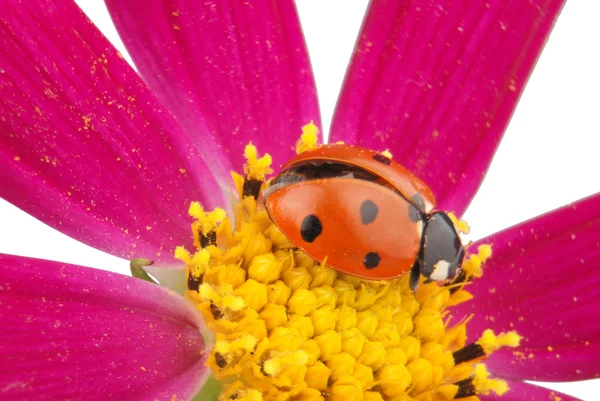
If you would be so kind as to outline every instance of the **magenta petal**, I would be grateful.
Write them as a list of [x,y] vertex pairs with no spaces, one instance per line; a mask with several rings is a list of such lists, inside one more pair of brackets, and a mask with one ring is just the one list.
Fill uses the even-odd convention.
[[187,400],[194,396],[207,377],[205,342],[200,331],[203,326],[199,313],[182,297],[159,286],[140,280],[103,271],[48,261],[0,254],[0,361],[0,398],[4,400],[36,401],[77,400],[93,401],[166,400]]
[[427,2],[372,0],[337,106],[332,126],[331,141],[340,140],[376,149],[390,149],[394,158],[425,180],[434,191],[440,208],[462,214],[477,191],[527,80],[565,0],[540,0],[465,2],[461,0],[431,1]]
[[510,381],[508,382],[510,390],[502,396],[492,395],[478,395],[478,398],[482,401],[581,401],[580,399],[552,390],[547,389],[542,387],[527,383],[518,381]]
[[173,263],[172,252],[176,246],[192,243],[187,211],[191,200],[203,201],[207,207],[224,204],[222,190],[210,171],[220,171],[215,163],[210,169],[174,119],[159,103],[137,75],[110,44],[71,1],[51,1],[15,2],[2,2],[2,17],[0,21],[0,180],[0,196],[53,227],[83,242],[123,258],[144,257],[168,264]]
[[526,380],[549,381],[572,381],[600,377],[600,298],[598,290],[600,281],[600,193],[480,240],[471,249],[482,243],[492,244],[493,256],[486,264],[483,278],[475,281],[467,287],[476,299],[452,310],[458,316],[475,313],[475,317],[469,324],[469,333],[474,339],[486,328],[491,328],[498,332],[515,330],[525,338],[517,351],[510,349],[498,351],[488,362],[494,372],[503,376]]
[[144,78],[192,136],[197,146],[211,153],[213,140],[226,150],[235,170],[241,170],[243,162],[243,148],[250,140],[259,147],[259,151],[271,153],[277,167],[293,155],[293,145],[301,133],[301,127],[312,120],[320,126],[316,92],[310,64],[293,0],[254,0],[249,2],[211,1],[192,2],[183,0],[150,2],[139,0],[106,0],[109,10],[125,44]]

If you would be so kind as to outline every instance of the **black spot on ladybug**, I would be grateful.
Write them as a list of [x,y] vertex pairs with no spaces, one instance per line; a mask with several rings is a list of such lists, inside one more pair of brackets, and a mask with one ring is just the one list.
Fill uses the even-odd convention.
[[418,193],[414,195],[411,200],[413,205],[422,213],[426,212],[425,211],[425,202],[423,198],[420,194],[418,194]]
[[366,225],[372,223],[376,219],[379,209],[377,205],[373,201],[369,200],[366,200],[362,202],[360,209],[360,214],[362,223]]
[[373,157],[373,159],[377,161],[386,165],[391,165],[392,161],[390,158],[382,154],[375,154]]
[[423,216],[421,212],[414,206],[411,203],[408,208],[409,217],[411,221],[416,223],[422,220]]
[[317,216],[313,215],[307,215],[302,222],[301,227],[300,233],[304,241],[311,243],[321,234],[323,228],[322,224],[320,220]]
[[368,269],[371,269],[376,268],[379,264],[381,260],[379,254],[374,252],[370,252],[365,255],[365,257],[363,262],[364,266]]

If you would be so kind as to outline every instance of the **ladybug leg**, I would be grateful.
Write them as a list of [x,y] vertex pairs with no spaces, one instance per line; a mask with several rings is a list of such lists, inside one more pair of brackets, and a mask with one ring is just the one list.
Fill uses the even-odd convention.
[[421,274],[421,265],[420,260],[418,257],[417,259],[413,265],[410,272],[409,285],[410,289],[414,292],[418,288]]

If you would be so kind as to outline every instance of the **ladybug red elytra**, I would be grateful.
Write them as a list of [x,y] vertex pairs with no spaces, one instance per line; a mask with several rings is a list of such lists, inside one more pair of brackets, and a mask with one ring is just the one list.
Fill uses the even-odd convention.
[[395,278],[411,272],[410,287],[414,290],[418,285],[420,274],[433,281],[447,281],[458,274],[465,254],[464,248],[452,221],[445,212],[434,211],[435,201],[432,191],[411,172],[382,153],[355,146],[340,144],[329,144],[297,155],[282,167],[282,172],[274,178],[263,194],[264,204],[271,219],[293,244],[318,261],[323,261],[336,270],[366,279],[378,280]]

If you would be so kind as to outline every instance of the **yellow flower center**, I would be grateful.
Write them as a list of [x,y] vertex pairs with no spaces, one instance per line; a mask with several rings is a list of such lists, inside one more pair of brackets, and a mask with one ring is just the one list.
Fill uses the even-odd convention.
[[[482,246],[464,262],[462,274],[454,284],[446,286],[422,283],[416,293],[409,290],[408,276],[386,281],[366,281],[336,271],[312,259],[292,245],[271,221],[257,198],[266,174],[270,173],[271,157],[258,158],[256,149],[250,144],[245,153],[248,162],[244,168],[245,176],[233,175],[240,198],[231,221],[220,208],[208,213],[196,202],[190,207],[196,252],[190,253],[180,246],[175,255],[186,263],[188,273],[188,297],[202,313],[210,330],[216,334],[208,363],[214,375],[225,386],[219,400],[257,401],[262,400],[305,400],[358,401],[397,400],[442,401],[465,398],[477,400],[477,394],[504,393],[509,389],[504,381],[491,378],[481,361],[500,347],[518,345],[520,338],[516,333],[496,334],[488,329],[476,343],[466,344],[466,327],[469,319],[451,323],[448,308],[473,298],[467,291],[469,281],[482,275],[482,264],[492,255],[490,246]],[[296,149],[299,153],[317,146],[317,127],[307,125]],[[458,231],[468,231],[467,224],[454,218]]]

